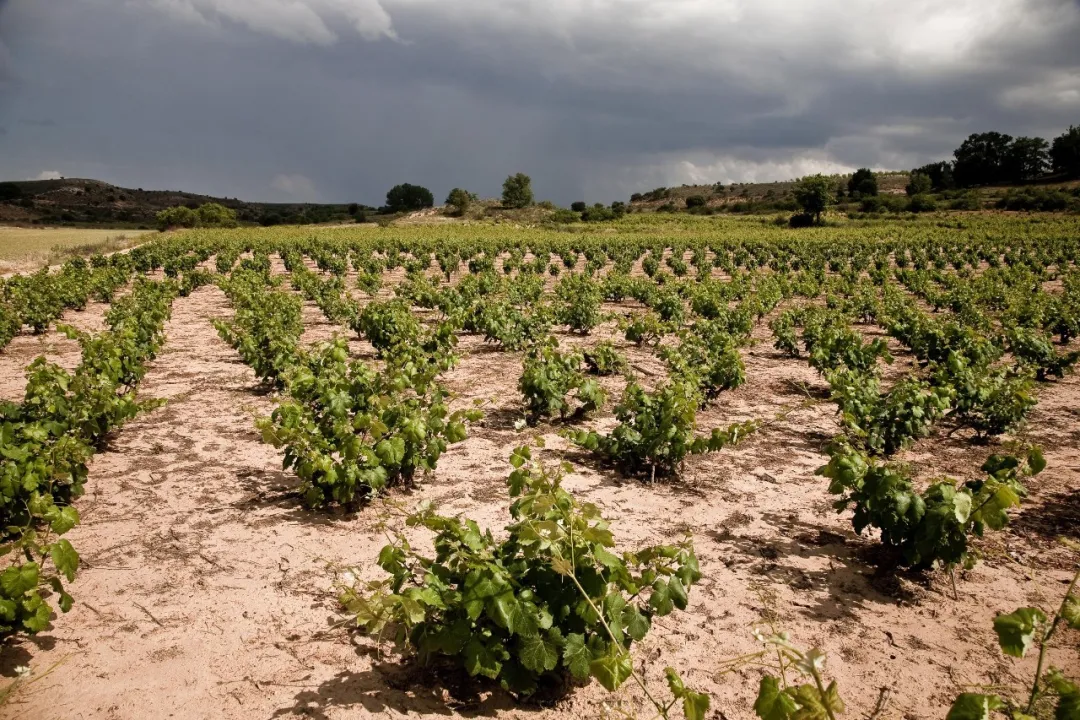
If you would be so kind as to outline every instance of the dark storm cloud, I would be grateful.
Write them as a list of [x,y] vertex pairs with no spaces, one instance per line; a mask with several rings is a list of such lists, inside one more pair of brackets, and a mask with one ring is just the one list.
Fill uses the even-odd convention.
[[653,185],[698,181],[768,180],[861,166],[905,168],[947,155],[969,133],[992,128],[1015,134],[1055,134],[1080,117],[1080,6],[1075,1],[1017,0],[941,3],[809,0],[796,6],[779,0],[467,0],[452,4],[425,0],[56,0],[0,2],[0,126],[0,176],[34,177],[45,171],[100,178],[130,186],[178,188],[256,199],[380,200],[388,186],[404,181],[428,184],[440,197],[455,184],[493,195],[508,172],[532,173],[538,195],[564,202],[582,197],[607,201]]

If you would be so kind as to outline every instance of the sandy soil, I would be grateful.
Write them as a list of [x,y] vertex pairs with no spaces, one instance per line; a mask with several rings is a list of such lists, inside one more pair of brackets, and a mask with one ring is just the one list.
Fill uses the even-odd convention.
[[[69,536],[83,557],[72,613],[57,618],[52,630],[0,651],[0,675],[29,664],[40,679],[21,687],[0,710],[3,718],[226,718],[498,715],[502,717],[597,717],[615,705],[650,718],[630,684],[611,697],[594,683],[548,708],[518,706],[498,691],[466,699],[339,627],[331,566],[356,565],[364,577],[380,577],[372,561],[385,541],[377,526],[390,512],[379,502],[354,515],[307,513],[293,495],[296,479],[280,470],[280,454],[260,442],[252,422],[275,404],[208,321],[232,312],[216,286],[176,300],[164,350],[143,381],[143,394],[169,399],[168,405],[127,424],[93,462],[80,525]],[[510,449],[538,433],[548,440],[547,458],[568,457],[577,467],[566,486],[604,509],[623,548],[674,539],[693,531],[704,578],[692,591],[689,610],[659,620],[634,655],[650,682],[661,688],[663,668],[672,664],[694,686],[712,694],[714,718],[750,718],[760,671],[721,674],[720,661],[757,649],[749,630],[764,620],[786,629],[800,646],[820,645],[828,654],[827,675],[838,679],[850,718],[866,717],[887,687],[889,700],[880,718],[941,718],[955,694],[971,685],[1024,683],[1034,664],[1003,659],[990,628],[993,614],[1027,604],[1056,605],[1075,562],[1052,539],[1060,533],[1080,537],[1080,377],[1043,387],[1027,439],[1046,445],[1049,468],[1031,483],[1031,497],[1011,527],[981,544],[986,556],[974,570],[960,575],[957,600],[946,577],[878,574],[872,563],[875,541],[854,536],[848,516],[834,513],[824,481],[812,473],[824,460],[821,448],[838,430],[825,384],[804,360],[784,358],[772,348],[767,327],[758,326],[755,344],[745,350],[748,385],[722,396],[698,417],[701,430],[747,418],[778,419],[736,448],[690,460],[679,482],[652,485],[626,480],[569,447],[550,425],[518,434],[520,354],[498,352],[472,336],[461,340],[462,363],[445,378],[462,403],[485,399],[487,418],[441,460],[438,471],[414,490],[394,492],[391,500],[409,503],[432,497],[449,513],[464,513],[495,529],[507,523],[504,483]],[[940,433],[904,454],[927,478],[946,472],[969,478],[994,449]],[[327,338],[335,331],[309,303],[305,341]],[[1051,654],[1054,664],[1078,671],[1077,633]],[[647,350],[624,348],[642,373],[660,373],[662,366]],[[14,344],[1,355],[5,397],[13,370],[22,351]],[[608,428],[620,381],[611,380],[609,407],[589,424]],[[610,324],[584,341],[562,334],[563,343],[592,342],[615,335]],[[353,352],[366,357],[371,347],[354,341]]]

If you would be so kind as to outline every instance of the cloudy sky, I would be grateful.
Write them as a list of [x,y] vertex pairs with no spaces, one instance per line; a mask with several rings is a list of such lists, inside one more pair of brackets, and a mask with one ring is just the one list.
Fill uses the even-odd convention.
[[948,156],[968,133],[991,129],[1052,137],[1080,118],[1080,0],[455,0],[0,0],[0,180],[62,176],[96,178],[131,187],[187,190],[263,201],[358,201],[378,205],[391,185],[405,181],[430,186],[440,201],[453,185],[495,196],[507,174],[521,170],[532,175],[537,196],[557,201],[625,199],[632,191],[683,183],[775,180],[865,166],[903,169]]

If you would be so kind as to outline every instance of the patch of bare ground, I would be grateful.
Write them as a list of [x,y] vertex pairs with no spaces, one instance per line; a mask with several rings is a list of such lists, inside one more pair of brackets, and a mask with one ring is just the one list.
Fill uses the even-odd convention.
[[91,302],[81,311],[68,310],[61,319],[41,335],[33,335],[28,332],[16,336],[0,352],[0,400],[22,401],[26,386],[26,369],[34,359],[43,355],[48,360],[70,371],[75,369],[81,361],[81,348],[78,342],[69,338],[55,328],[56,324],[68,325],[80,331],[96,333],[105,329],[105,315],[110,307],[108,303]]
[[[385,540],[377,524],[391,515],[381,501],[352,514],[307,512],[295,499],[296,478],[280,471],[280,455],[258,439],[252,417],[270,412],[274,402],[208,322],[232,313],[222,292],[209,286],[176,303],[166,345],[143,382],[143,394],[168,398],[169,404],[128,424],[95,460],[81,510],[84,521],[70,536],[86,561],[73,590],[78,604],[48,632],[0,652],[0,673],[27,662],[39,673],[65,659],[51,674],[19,690],[0,713],[11,718],[361,718],[376,715],[578,718],[606,715],[604,702],[650,717],[630,684],[610,698],[595,683],[546,708],[519,704],[491,688],[470,686],[455,675],[417,669],[330,625],[338,619],[328,564],[354,564],[365,579],[382,576],[373,561]],[[473,335],[461,338],[461,363],[444,378],[462,404],[482,399],[488,417],[441,459],[437,472],[412,489],[393,491],[391,500],[410,505],[424,497],[497,530],[507,522],[505,480],[510,449],[539,434],[548,442],[542,457],[576,461],[566,487],[603,508],[623,549],[694,535],[704,578],[692,591],[689,610],[659,620],[634,655],[651,684],[661,687],[664,666],[675,666],[690,684],[711,694],[716,718],[749,719],[761,671],[721,674],[721,661],[757,649],[749,629],[765,619],[788,631],[800,646],[821,645],[853,718],[868,716],[884,686],[893,690],[883,718],[941,718],[955,694],[973,684],[1006,684],[1030,677],[1034,661],[1009,662],[998,652],[991,625],[994,613],[1033,603],[1059,602],[1069,570],[1051,536],[1075,530],[1075,504],[1079,491],[1075,413],[1080,389],[1074,376],[1044,390],[1029,433],[1048,447],[1049,469],[1034,482],[1026,507],[1008,533],[984,543],[986,559],[959,579],[959,598],[953,599],[947,577],[882,573],[874,566],[876,538],[854,536],[848,514],[837,514],[816,468],[825,461],[821,449],[838,428],[825,384],[803,359],[787,358],[773,350],[768,328],[760,325],[744,355],[749,383],[722,395],[698,416],[701,431],[755,417],[767,424],[737,447],[689,459],[679,480],[649,485],[594,463],[562,440],[557,423],[519,432],[521,354],[500,352]],[[905,457],[935,471],[971,476],[991,449],[940,435],[917,444]],[[609,322],[588,338],[558,334],[564,344],[590,344],[609,337],[656,383],[664,369],[651,350],[627,346]],[[622,379],[604,379],[612,398],[589,426],[610,428]],[[1058,666],[1077,669],[1076,650],[1061,649],[1050,658]],[[309,342],[334,334],[330,324],[309,330]]]

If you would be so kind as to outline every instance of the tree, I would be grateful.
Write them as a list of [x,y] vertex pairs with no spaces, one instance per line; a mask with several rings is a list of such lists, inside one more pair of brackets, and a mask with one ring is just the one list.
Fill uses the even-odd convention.
[[908,196],[912,197],[930,192],[933,188],[933,184],[929,175],[918,172],[914,172],[910,175],[909,182],[905,189]]
[[434,197],[429,189],[420,186],[405,183],[394,186],[386,195],[386,207],[392,212],[410,212],[434,206]]
[[855,198],[874,196],[878,195],[878,188],[877,179],[873,172],[868,168],[860,168],[853,174],[848,183],[848,193]]
[[946,161],[934,162],[912,170],[912,175],[919,174],[924,175],[930,178],[931,184],[933,190],[945,190],[952,189],[955,185],[953,174],[952,163]]
[[193,210],[185,206],[175,206],[162,211],[157,214],[156,219],[159,230],[164,231],[171,228],[188,228],[195,227],[198,223],[198,214]]
[[804,213],[813,218],[815,223],[820,223],[821,216],[833,199],[830,190],[830,181],[820,174],[812,176],[808,176],[799,181],[794,190],[795,199]]
[[533,204],[533,194],[531,186],[531,177],[522,173],[508,176],[503,185],[502,202],[505,207],[516,208],[523,208]]
[[706,198],[701,195],[690,195],[685,200],[685,206],[689,209],[697,207],[704,207],[707,203]]
[[1008,182],[1027,182],[1038,178],[1045,174],[1049,167],[1049,145],[1045,139],[1036,137],[1018,137],[1012,143],[1006,156],[1004,171]]
[[955,161],[953,171],[957,184],[963,187],[1001,183],[1007,179],[1006,174],[1007,159],[1013,140],[1011,136],[996,132],[988,132],[979,134],[972,134],[954,152]]
[[225,227],[236,227],[238,223],[235,211],[217,203],[206,203],[199,207],[196,213],[198,217],[198,224],[202,226]]
[[574,212],[580,213],[585,211],[587,209],[587,205],[585,201],[576,201],[571,204],[570,209]]
[[444,204],[454,206],[459,215],[464,215],[471,204],[472,198],[469,192],[461,188],[455,188],[450,191]]
[[11,201],[19,199],[22,195],[21,189],[15,182],[2,182],[0,185],[0,201]]
[[1080,126],[1071,126],[1068,130],[1054,139],[1050,151],[1050,157],[1054,173],[1065,173],[1071,176],[1080,176]]

